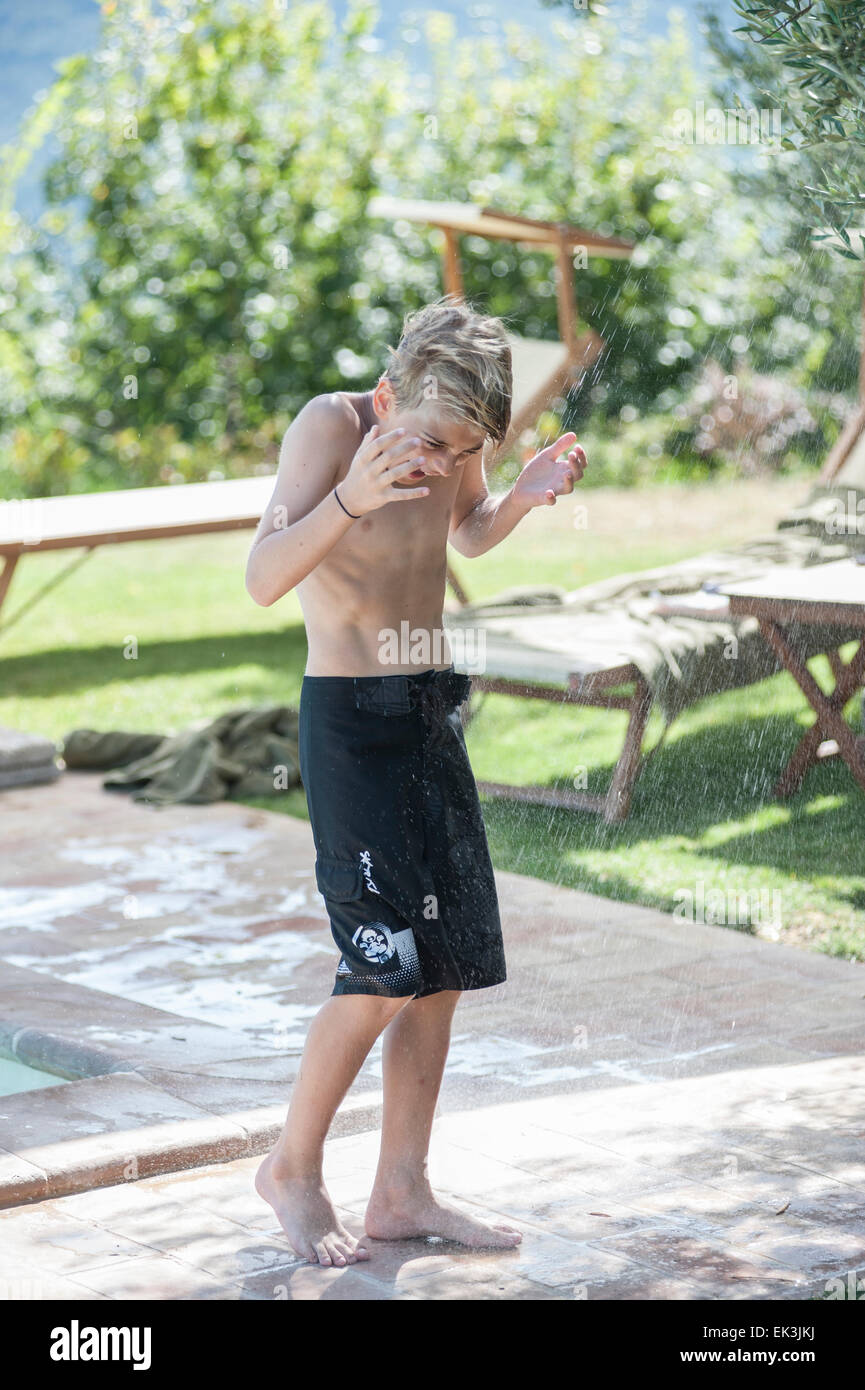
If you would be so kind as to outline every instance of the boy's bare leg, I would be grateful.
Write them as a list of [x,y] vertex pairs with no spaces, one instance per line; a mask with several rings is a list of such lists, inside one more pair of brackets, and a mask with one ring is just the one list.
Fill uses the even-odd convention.
[[273,1150],[260,1165],[255,1178],[256,1191],[272,1206],[296,1253],[323,1265],[343,1266],[369,1257],[367,1252],[339,1221],[324,1183],[322,1170],[324,1143],[331,1121],[377,1037],[398,1011],[406,1006],[410,996],[394,998],[366,995],[332,996],[312,1020],[294,1085],[285,1126]]
[[452,1016],[461,992],[442,991],[408,1003],[386,1027],[383,1040],[383,1115],[381,1149],[378,1167],[365,1218],[366,1233],[373,1238],[390,1239],[434,1235],[476,1247],[510,1248],[522,1241],[520,1232],[506,1223],[492,1225],[461,1211],[433,1195],[427,1176],[427,1159],[434,1115],[449,1046]]

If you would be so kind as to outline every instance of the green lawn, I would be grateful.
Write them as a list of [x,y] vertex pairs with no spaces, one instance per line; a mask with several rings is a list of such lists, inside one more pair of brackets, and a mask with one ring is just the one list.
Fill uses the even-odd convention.
[[[810,772],[802,792],[786,805],[773,802],[770,787],[811,717],[799,690],[787,675],[703,702],[681,716],[637,785],[631,818],[612,828],[594,816],[487,800],[485,812],[495,866],[621,899],[672,910],[684,892],[758,893],[779,923],[747,924],[739,903],[737,927],[858,959],[865,959],[865,860],[862,829],[865,800],[838,758]],[[251,532],[99,550],[0,638],[0,722],[61,738],[74,727],[173,731],[236,706],[297,702],[305,658],[305,635],[295,596],[262,610],[246,594],[243,578]],[[765,532],[805,488],[788,481],[653,488],[638,493],[606,489],[587,490],[588,527],[575,530],[569,502],[533,513],[501,547],[474,562],[453,559],[473,598],[514,583],[549,581],[571,587],[619,572],[658,564]],[[568,709],[502,697],[488,697],[467,735],[477,777],[518,782],[564,782],[585,764],[592,791],[604,787],[621,745],[625,716],[617,712]],[[8,619],[33,590],[69,562],[69,554],[25,558],[15,576],[3,616]],[[301,791],[255,803],[302,817],[307,812]],[[648,744],[661,732],[660,716],[652,713]],[[858,730],[860,715],[855,700],[846,715]],[[829,666],[812,666],[825,685]]]

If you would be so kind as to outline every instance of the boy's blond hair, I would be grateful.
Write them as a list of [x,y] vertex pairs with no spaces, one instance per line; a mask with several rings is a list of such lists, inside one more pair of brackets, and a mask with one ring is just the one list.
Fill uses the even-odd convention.
[[388,348],[392,356],[383,376],[393,384],[398,408],[409,410],[428,400],[435,401],[445,416],[479,425],[496,443],[501,443],[507,434],[511,416],[512,376],[511,351],[502,319],[481,313],[455,295],[447,295],[405,316],[401,338],[396,349]]

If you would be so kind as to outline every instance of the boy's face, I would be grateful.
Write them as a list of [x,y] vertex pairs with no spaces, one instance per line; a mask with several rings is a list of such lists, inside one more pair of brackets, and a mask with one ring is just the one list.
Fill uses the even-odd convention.
[[481,426],[447,416],[433,399],[409,409],[399,411],[391,383],[385,379],[378,384],[373,394],[373,406],[382,433],[398,428],[404,428],[410,436],[420,438],[417,454],[423,454],[424,462],[419,469],[393,486],[416,486],[421,477],[448,477],[482,449],[486,438]]

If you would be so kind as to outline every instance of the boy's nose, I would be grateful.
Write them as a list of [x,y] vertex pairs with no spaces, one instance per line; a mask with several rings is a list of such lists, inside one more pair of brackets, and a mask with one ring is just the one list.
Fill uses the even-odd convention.
[[449,476],[453,471],[455,467],[455,459],[449,457],[445,455],[436,460],[436,465],[433,471],[442,476]]

